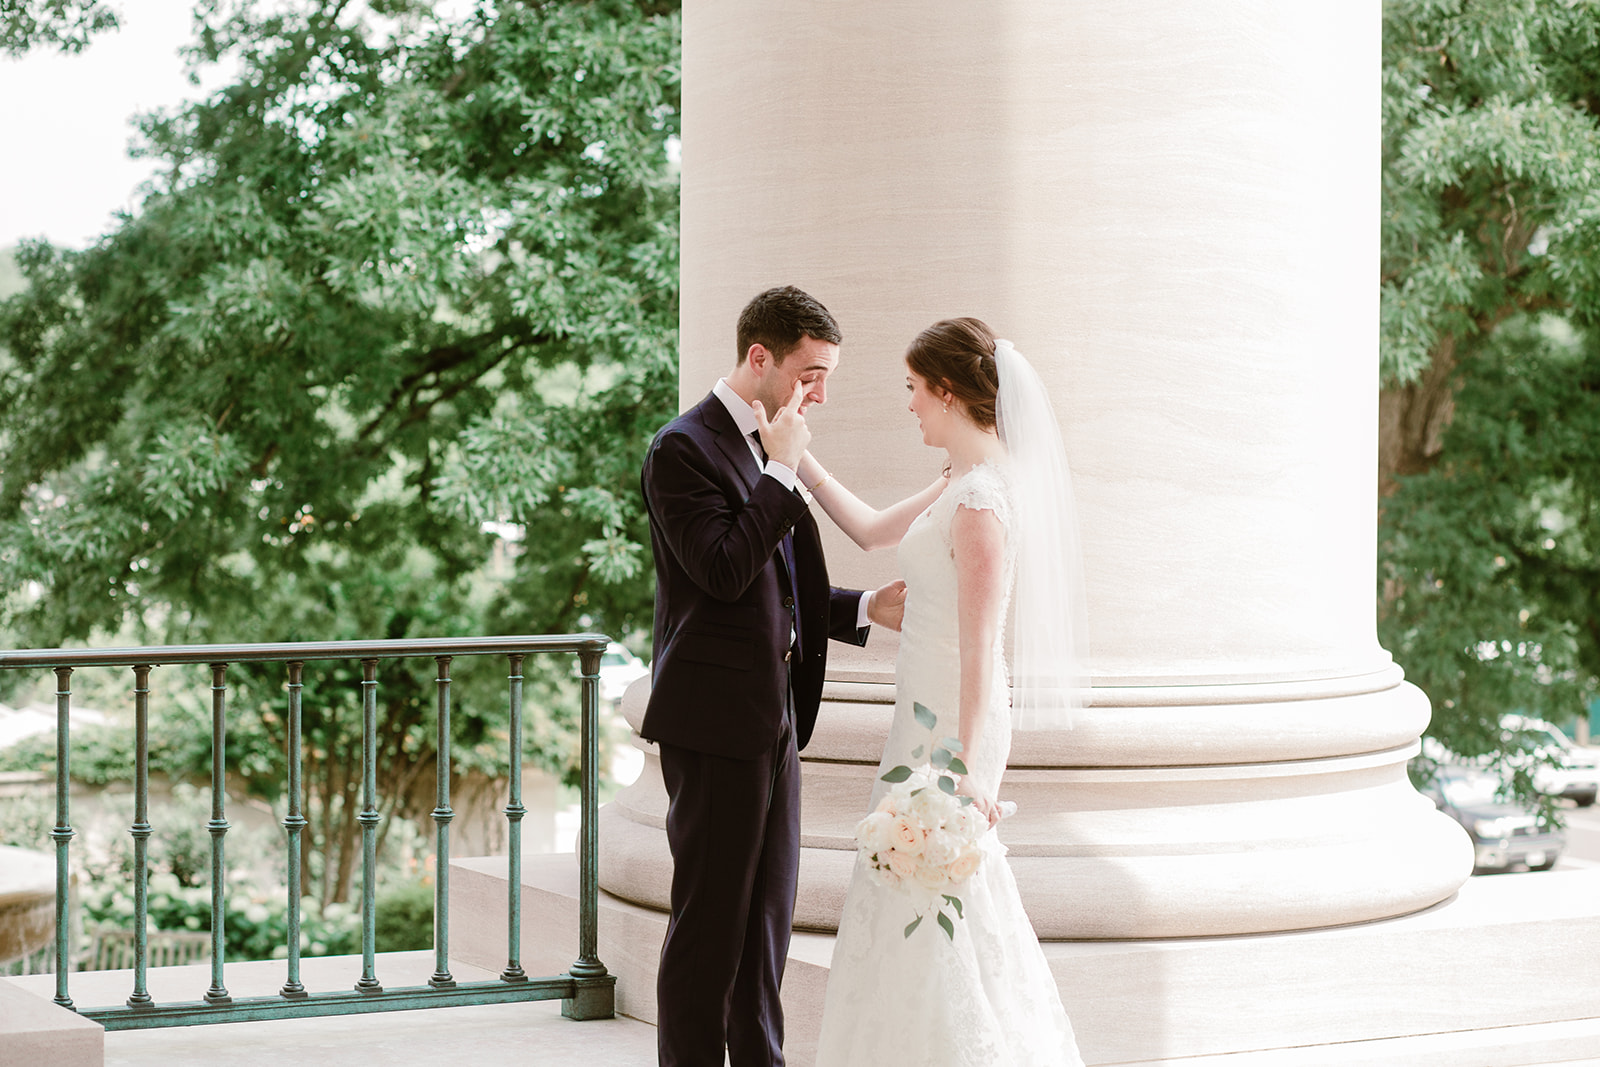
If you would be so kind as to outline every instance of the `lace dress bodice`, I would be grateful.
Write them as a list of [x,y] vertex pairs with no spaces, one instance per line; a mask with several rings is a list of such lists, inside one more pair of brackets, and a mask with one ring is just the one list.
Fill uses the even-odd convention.
[[[994,680],[981,745],[973,760],[965,760],[973,778],[992,795],[998,790],[1010,744],[1010,716],[1004,652],[1004,618],[1015,570],[1015,550],[1009,535],[1012,513],[1009,482],[1004,464],[990,462],[978,465],[951,483],[933,505],[914,520],[898,547],[897,561],[908,588],[897,669],[897,708],[882,766],[885,770],[899,763],[915,764],[909,753],[928,740],[927,731],[917,725],[911,712],[912,702],[921,702],[938,716],[937,737],[958,737],[960,657],[957,566],[950,532],[959,507],[992,511],[1008,533],[1004,565],[1006,598],[993,650]],[[874,803],[885,786],[881,782]]]

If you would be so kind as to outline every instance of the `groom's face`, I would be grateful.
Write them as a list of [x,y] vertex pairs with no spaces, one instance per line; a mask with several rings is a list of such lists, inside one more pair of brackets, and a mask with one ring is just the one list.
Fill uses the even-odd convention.
[[801,382],[804,390],[800,410],[802,415],[810,405],[826,403],[826,379],[839,363],[839,349],[837,344],[804,336],[800,343],[779,362],[767,355],[768,364],[762,375],[758,397],[770,414],[788,403],[793,394],[796,381]]

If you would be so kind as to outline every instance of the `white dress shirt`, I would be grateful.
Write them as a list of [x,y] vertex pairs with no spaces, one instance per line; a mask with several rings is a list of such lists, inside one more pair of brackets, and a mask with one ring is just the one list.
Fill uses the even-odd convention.
[[[761,464],[761,454],[750,435],[759,431],[759,422],[751,404],[745,401],[727,382],[725,378],[720,378],[713,388],[713,393],[723,404],[739,429],[744,436],[754,458]],[[774,478],[788,490],[793,491],[798,481],[797,471],[775,460],[767,459],[763,467],[763,474]],[[872,594],[868,591],[860,597],[858,603],[857,628],[869,625],[869,602]]]

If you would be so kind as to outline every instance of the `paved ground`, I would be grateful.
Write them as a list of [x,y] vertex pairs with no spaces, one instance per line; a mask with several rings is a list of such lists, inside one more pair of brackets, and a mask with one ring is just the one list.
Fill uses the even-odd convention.
[[[654,1027],[628,1018],[578,1023],[561,1017],[559,1000],[524,1004],[487,1005],[332,1017],[108,1032],[105,1037],[105,1067],[392,1067],[443,1064],[489,1067],[533,1065],[651,1067],[656,1063]],[[80,1008],[120,1004],[132,989],[131,972],[79,972],[72,977],[69,993]],[[152,970],[148,989],[158,1002],[198,998],[209,985],[209,965]],[[226,969],[228,990],[237,997],[274,994],[284,979],[284,963],[234,963]],[[425,984],[433,968],[431,952],[385,954],[379,957],[377,974],[388,988]],[[360,957],[304,960],[302,980],[313,991],[348,989],[360,975]],[[54,988],[54,976],[42,975],[12,980],[47,996]],[[451,964],[456,979],[471,982],[495,977],[470,966]]]
[[1566,810],[1568,847],[1558,864],[1558,868],[1569,869],[1600,867],[1600,803],[1586,808],[1579,808],[1569,805]]

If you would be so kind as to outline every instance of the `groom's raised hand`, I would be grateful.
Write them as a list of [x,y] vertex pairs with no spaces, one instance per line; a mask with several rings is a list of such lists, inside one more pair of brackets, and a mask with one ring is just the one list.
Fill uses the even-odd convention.
[[800,410],[805,398],[806,384],[796,379],[790,399],[769,420],[763,403],[759,400],[753,402],[752,407],[758,421],[758,430],[762,445],[769,459],[796,471],[812,435]]

